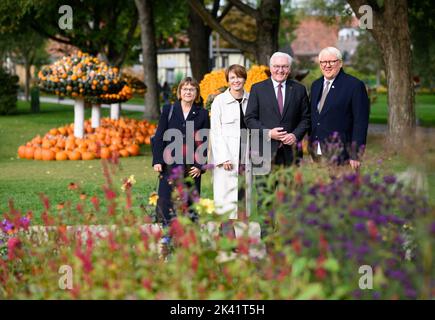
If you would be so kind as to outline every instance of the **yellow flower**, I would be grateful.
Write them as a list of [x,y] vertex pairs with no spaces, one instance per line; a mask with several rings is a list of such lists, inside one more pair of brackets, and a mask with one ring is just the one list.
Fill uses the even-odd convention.
[[198,204],[202,212],[204,212],[208,214],[213,214],[215,210],[214,201],[210,199],[205,198],[201,198]]
[[154,206],[158,205],[157,204],[157,201],[159,197],[157,193],[156,192],[152,192],[150,196],[149,197],[148,204]]
[[269,67],[262,65],[253,65],[247,73],[247,79],[244,87],[246,91],[250,92],[252,85],[267,79],[268,78],[270,73],[269,68]]
[[223,69],[218,69],[220,70],[215,70],[205,75],[203,79],[199,84],[200,88],[201,97],[203,98],[204,102],[205,103],[210,95],[213,95],[219,93],[219,89],[223,87],[227,87],[229,85],[228,84],[225,78],[225,70]]

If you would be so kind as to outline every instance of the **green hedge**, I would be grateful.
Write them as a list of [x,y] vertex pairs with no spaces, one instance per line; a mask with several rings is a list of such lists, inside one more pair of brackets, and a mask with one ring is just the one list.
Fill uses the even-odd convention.
[[15,112],[17,107],[17,96],[19,85],[18,87],[18,82],[19,78],[15,75],[11,75],[4,70],[5,69],[0,68],[0,114],[2,115],[11,114]]

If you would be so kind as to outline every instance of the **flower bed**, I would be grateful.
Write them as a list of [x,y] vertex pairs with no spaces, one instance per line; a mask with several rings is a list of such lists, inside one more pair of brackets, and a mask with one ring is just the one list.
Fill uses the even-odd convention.
[[[263,209],[275,218],[276,223],[271,225],[264,240],[268,248],[267,257],[261,259],[249,257],[250,248],[259,246],[258,240],[246,233],[235,240],[204,232],[200,226],[226,217],[214,216],[212,203],[205,199],[198,199],[195,205],[200,215],[199,224],[193,223],[183,213],[189,212],[183,201],[186,190],[177,184],[174,193],[179,217],[166,232],[173,237],[174,252],[164,260],[155,249],[165,233],[160,229],[142,229],[140,225],[152,223],[153,207],[143,204],[143,211],[135,212],[131,191],[134,186],[132,177],[125,180],[123,193],[110,179],[109,168],[104,166],[108,181],[104,184],[107,206],[100,206],[102,200],[94,199],[75,208],[63,207],[60,212],[55,212],[46,199],[43,220],[46,226],[57,226],[44,244],[35,246],[33,241],[17,233],[11,233],[6,252],[0,262],[0,298],[137,299],[373,299],[408,299],[433,297],[433,266],[431,260],[435,237],[434,217],[425,200],[414,195],[395,181],[393,176],[347,174],[322,181],[309,181],[298,171],[287,169],[271,174],[268,180],[270,186],[278,186],[277,190],[263,193],[261,197],[265,202]],[[66,217],[90,223],[95,215],[104,216],[109,225],[124,226],[115,230],[107,230],[104,237],[89,232],[85,238],[73,236],[63,222]],[[71,289],[59,289],[60,278],[59,269],[63,266],[71,267],[73,277]],[[373,289],[360,288],[362,265],[373,268]],[[1,220],[18,221],[24,216],[11,206],[10,211]],[[236,257],[222,261],[218,259],[222,252]]]

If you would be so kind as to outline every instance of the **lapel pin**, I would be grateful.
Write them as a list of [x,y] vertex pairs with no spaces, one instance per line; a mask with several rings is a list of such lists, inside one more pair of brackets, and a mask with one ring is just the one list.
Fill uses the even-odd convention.
[[331,87],[334,88],[335,88],[333,84]]

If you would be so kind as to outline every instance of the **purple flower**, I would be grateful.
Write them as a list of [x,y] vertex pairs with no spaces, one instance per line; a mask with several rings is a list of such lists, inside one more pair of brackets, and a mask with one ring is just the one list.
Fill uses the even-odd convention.
[[384,178],[383,179],[386,184],[394,184],[396,181],[396,177],[392,175],[388,176],[384,176]]
[[380,293],[378,291],[374,291],[373,294],[373,299],[375,300],[379,300],[381,297]]
[[356,210],[352,210],[350,213],[351,216],[359,217],[364,218],[369,218],[370,216],[370,212],[369,212],[365,210],[355,209]]
[[435,223],[434,221],[431,225],[430,230],[430,231],[434,236],[435,234]]
[[307,211],[312,213],[316,213],[318,210],[318,209],[317,205],[313,202],[311,202],[307,208]]
[[333,228],[331,224],[327,223],[325,223],[321,225],[322,230],[328,231],[332,229]]
[[364,223],[358,223],[354,224],[354,229],[359,232],[367,231],[366,230],[366,228]]

